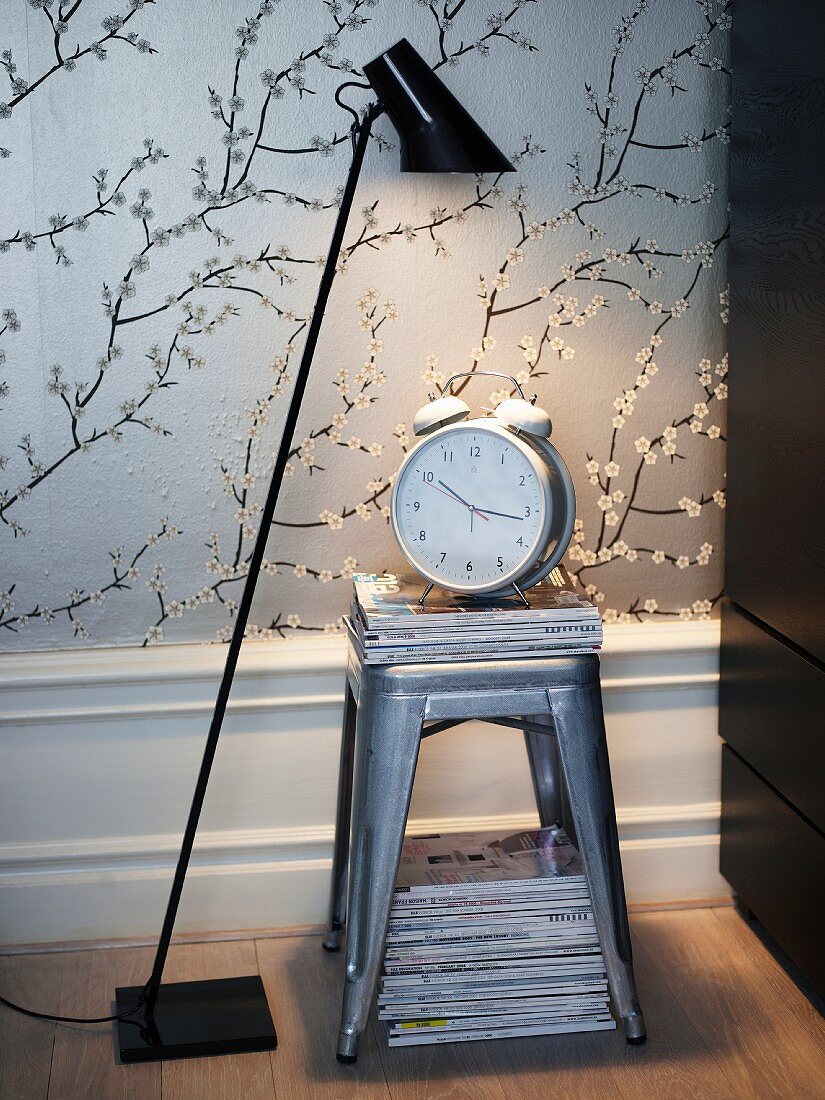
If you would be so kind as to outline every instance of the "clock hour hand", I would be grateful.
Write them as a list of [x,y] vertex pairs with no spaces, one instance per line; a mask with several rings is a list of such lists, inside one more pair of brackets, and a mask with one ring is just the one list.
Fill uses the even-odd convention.
[[493,515],[523,521],[524,517],[506,513],[503,513],[485,508],[480,508],[475,506],[476,510],[487,515]]

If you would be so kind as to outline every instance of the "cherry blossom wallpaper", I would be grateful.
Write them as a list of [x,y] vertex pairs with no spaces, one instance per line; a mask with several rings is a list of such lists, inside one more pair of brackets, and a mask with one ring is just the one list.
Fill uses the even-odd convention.
[[[0,647],[8,649],[221,640],[229,631],[350,155],[349,115],[335,104],[335,90],[399,37],[407,36],[518,167],[502,178],[401,175],[393,127],[381,118],[368,152],[253,613],[255,637],[337,631],[348,604],[351,572],[402,567],[387,518],[393,477],[412,441],[409,425],[429,393],[453,371],[490,369],[514,374],[552,415],[556,443],[578,487],[578,519],[568,564],[609,621],[707,617],[720,599],[724,508],[729,2],[715,0],[2,0],[0,33]],[[477,410],[508,392],[482,376],[459,387]],[[349,101],[363,109],[370,93],[349,89]]]

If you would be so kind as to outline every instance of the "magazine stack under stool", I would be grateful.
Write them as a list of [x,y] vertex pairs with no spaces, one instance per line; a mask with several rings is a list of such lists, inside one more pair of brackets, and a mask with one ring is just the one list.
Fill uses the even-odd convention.
[[598,655],[587,653],[475,659],[471,656],[387,664],[369,663],[355,631],[351,628],[341,750],[330,922],[324,947],[336,951],[346,924],[346,974],[337,1054],[340,1061],[353,1062],[367,1022],[381,966],[421,738],[468,720],[487,720],[524,730],[541,826],[560,825],[579,846],[612,1002],[630,1044],[645,1042],[645,1024],[636,991],[602,707]]
[[404,842],[389,923],[378,1001],[378,1018],[384,1021],[390,1046],[409,1046],[611,1030],[617,1026],[610,1012],[605,969],[583,867],[573,844],[559,825],[504,834],[499,831],[408,835]]

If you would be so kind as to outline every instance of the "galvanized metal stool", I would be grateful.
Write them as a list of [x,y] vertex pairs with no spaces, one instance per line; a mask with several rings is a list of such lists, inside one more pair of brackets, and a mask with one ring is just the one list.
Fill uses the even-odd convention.
[[[645,1023],[636,992],[601,697],[597,655],[396,665],[366,665],[350,641],[343,727],[329,927],[324,943],[326,950],[337,951],[348,915],[345,986],[337,1055],[341,1062],[354,1062],[367,1020],[378,977],[421,738],[470,719],[483,719],[524,730],[541,825],[561,823],[576,841],[582,855],[611,994],[629,1044],[645,1042]],[[350,873],[350,824],[352,849]]]

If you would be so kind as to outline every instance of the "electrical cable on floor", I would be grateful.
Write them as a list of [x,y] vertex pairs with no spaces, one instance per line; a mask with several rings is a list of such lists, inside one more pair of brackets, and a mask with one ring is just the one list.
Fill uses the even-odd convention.
[[32,1018],[59,1023],[70,1023],[87,1024],[111,1022],[127,1018],[135,1014],[143,1005],[146,995],[145,988],[141,993],[132,1009],[118,1014],[89,1018],[65,1016],[40,1012],[23,1007],[0,995],[0,1003],[12,1010]]

